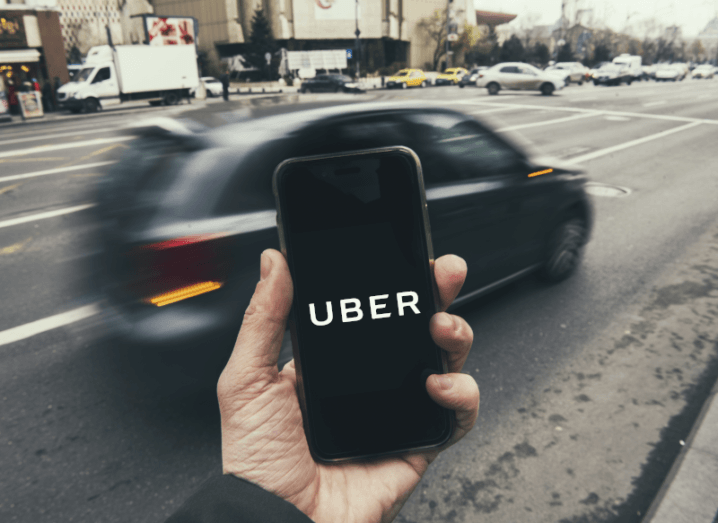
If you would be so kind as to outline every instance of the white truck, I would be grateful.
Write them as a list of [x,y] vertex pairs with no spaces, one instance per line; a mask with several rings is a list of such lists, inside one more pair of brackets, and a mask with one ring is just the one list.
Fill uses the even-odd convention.
[[156,46],[142,45],[130,45],[114,46],[104,45],[91,48],[82,69],[73,77],[73,81],[60,87],[57,94],[58,103],[72,112],[94,112],[109,104],[135,100],[148,99],[151,104],[162,103],[166,105],[175,105],[185,98],[190,99],[190,92],[198,87],[200,82],[198,71],[196,50],[193,45]]
[[642,60],[641,56],[626,54],[621,54],[613,59],[613,63],[625,68],[633,81],[640,81],[643,77]]

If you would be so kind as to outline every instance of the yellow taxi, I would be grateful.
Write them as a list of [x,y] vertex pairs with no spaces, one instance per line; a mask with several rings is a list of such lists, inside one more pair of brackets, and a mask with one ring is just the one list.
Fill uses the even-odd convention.
[[422,70],[418,69],[403,69],[387,79],[386,84],[386,88],[400,88],[405,89],[409,87],[425,87],[427,84],[427,79]]
[[463,77],[465,75],[469,73],[465,68],[459,67],[457,68],[450,68],[445,70],[442,74],[438,75],[435,81],[435,85],[457,85]]

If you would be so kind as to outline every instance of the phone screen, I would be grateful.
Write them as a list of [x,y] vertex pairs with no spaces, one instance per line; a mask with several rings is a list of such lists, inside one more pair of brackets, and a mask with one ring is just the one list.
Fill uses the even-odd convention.
[[449,412],[435,404],[426,393],[425,382],[428,375],[442,371],[441,353],[429,334],[429,320],[436,311],[433,293],[429,248],[425,231],[421,184],[413,158],[405,152],[375,154],[289,163],[278,175],[278,188],[288,260],[295,288],[294,317],[311,445],[318,456],[327,459],[372,455],[443,443],[451,433]]

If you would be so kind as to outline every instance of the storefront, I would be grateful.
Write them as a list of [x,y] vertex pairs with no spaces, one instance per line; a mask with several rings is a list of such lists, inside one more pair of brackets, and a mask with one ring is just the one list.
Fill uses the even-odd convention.
[[15,93],[34,88],[32,82],[34,78],[41,86],[48,82],[54,86],[56,77],[60,83],[68,82],[69,78],[62,39],[58,12],[50,9],[29,9],[25,6],[4,5],[0,7],[0,72],[9,102],[14,111],[18,111]]

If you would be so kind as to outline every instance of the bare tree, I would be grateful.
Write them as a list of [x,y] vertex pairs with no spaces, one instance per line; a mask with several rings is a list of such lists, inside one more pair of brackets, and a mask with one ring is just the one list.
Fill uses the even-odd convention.
[[440,60],[445,53],[446,31],[446,25],[445,14],[440,10],[436,10],[431,17],[421,19],[417,24],[417,28],[426,35],[430,42],[434,45],[434,49],[432,59],[432,70],[437,70],[438,65]]

